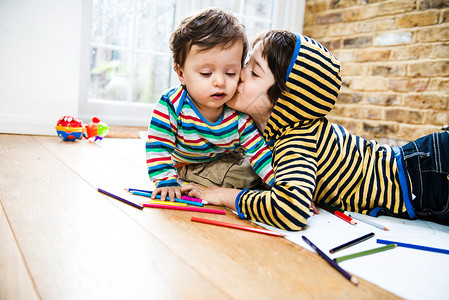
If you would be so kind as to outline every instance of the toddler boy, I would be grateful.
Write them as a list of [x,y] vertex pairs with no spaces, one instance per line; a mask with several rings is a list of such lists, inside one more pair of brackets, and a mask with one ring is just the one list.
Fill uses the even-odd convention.
[[168,195],[171,201],[181,197],[181,188],[177,179],[196,182],[206,186],[215,186],[238,188],[253,188],[260,185],[260,178],[267,184],[271,186],[273,182],[273,171],[271,165],[271,152],[260,135],[251,118],[247,115],[227,107],[225,103],[232,98],[236,90],[248,46],[244,28],[234,16],[218,8],[210,8],[183,20],[171,37],[170,42],[173,55],[174,67],[181,84],[165,92],[157,104],[151,116],[146,145],[147,166],[149,175],[156,185],[153,198],[159,193],[164,200]]

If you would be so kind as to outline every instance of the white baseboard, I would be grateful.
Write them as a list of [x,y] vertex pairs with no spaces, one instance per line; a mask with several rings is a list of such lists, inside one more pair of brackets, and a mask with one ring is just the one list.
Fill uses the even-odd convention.
[[26,116],[10,115],[6,115],[0,114],[0,133],[21,134],[44,135],[49,135],[53,136],[57,135],[55,128],[59,117],[55,118],[54,120],[50,120],[47,118],[33,116],[33,117]]

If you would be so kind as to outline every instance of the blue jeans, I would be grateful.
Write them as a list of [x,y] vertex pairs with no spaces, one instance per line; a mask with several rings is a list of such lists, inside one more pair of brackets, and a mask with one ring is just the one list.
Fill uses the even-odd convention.
[[440,223],[449,224],[449,130],[441,133],[434,133],[420,138],[401,147],[404,167],[408,172],[411,182],[413,195],[417,197],[412,200],[415,210],[416,216],[421,219],[431,220]]

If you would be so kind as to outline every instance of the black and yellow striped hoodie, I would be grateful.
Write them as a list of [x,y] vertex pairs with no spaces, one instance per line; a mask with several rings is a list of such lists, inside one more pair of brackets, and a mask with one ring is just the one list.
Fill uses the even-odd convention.
[[381,211],[390,215],[407,216],[408,203],[403,200],[403,193],[399,182],[400,178],[394,149],[389,146],[383,146],[373,141],[368,141],[351,134],[343,127],[329,122],[325,117],[333,108],[341,86],[340,63],[331,53],[316,41],[301,35],[297,35],[296,48],[286,75],[288,91],[278,99],[264,132],[264,136],[273,153],[273,168],[275,175],[275,182],[270,191],[242,191],[236,199],[236,206],[240,217],[262,222],[285,230],[301,230],[307,223],[307,218],[312,215],[311,202],[326,203],[349,211],[358,212],[375,216]]

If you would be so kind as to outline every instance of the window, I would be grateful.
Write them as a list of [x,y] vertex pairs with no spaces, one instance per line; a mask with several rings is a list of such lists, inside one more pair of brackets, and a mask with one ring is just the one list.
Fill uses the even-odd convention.
[[[271,28],[283,28],[299,32],[301,28],[305,1],[287,0],[283,1],[269,0],[192,0],[188,1],[174,0],[89,0],[84,8],[85,22],[83,46],[86,50],[81,72],[81,82],[80,117],[86,119],[97,116],[111,125],[146,126],[154,103],[158,101],[163,91],[179,82],[173,70],[169,45],[170,34],[184,17],[190,12],[211,6],[218,6],[233,13],[246,27],[249,41],[259,31]],[[289,19],[292,9],[297,12]]]

